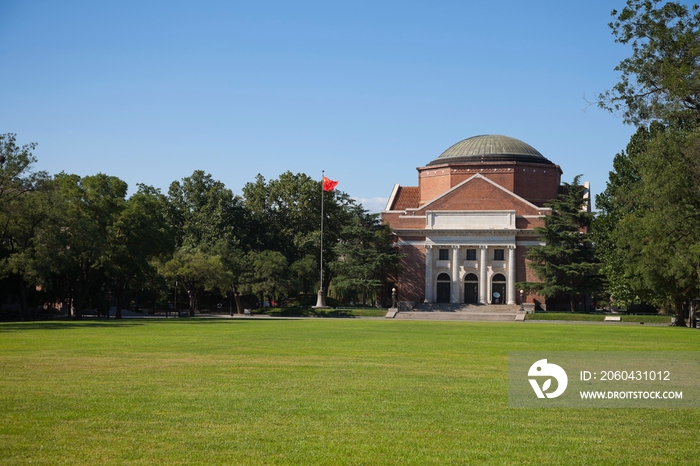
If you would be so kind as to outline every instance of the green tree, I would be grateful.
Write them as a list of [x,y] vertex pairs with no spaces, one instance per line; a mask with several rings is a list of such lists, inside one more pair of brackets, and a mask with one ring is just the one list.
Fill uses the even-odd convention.
[[[642,126],[631,141],[626,157],[619,157],[606,193],[602,198],[602,220],[596,227],[600,232],[603,259],[612,293],[627,299],[641,298],[675,310],[677,324],[683,326],[687,302],[697,296],[697,248],[698,169],[697,165],[700,116],[700,77],[697,64],[700,60],[700,10],[695,4],[691,9],[678,2],[662,2],[658,0],[629,0],[622,12],[612,11],[613,21],[610,25],[617,42],[632,46],[631,56],[620,63],[617,68],[622,74],[619,82],[609,91],[599,97],[600,106],[612,111],[620,111],[626,123]],[[623,180],[629,181],[629,186],[619,186]],[[642,125],[651,123],[648,129]]]
[[642,128],[637,133],[643,137],[643,144],[638,145],[628,159],[639,177],[623,191],[612,189],[607,193],[617,210],[604,210],[603,215],[618,215],[615,223],[605,232],[614,246],[613,252],[603,257],[608,265],[619,264],[624,275],[635,291],[640,290],[644,300],[671,309],[675,312],[677,325],[685,325],[685,317],[689,302],[699,295],[700,289],[700,135],[696,130],[664,126],[655,122],[649,131]]
[[245,204],[255,221],[258,241],[257,250],[273,250],[281,252],[290,264],[308,254],[316,254],[319,246],[319,232],[321,192],[319,182],[302,173],[294,174],[288,171],[268,183],[261,175],[257,175],[255,182],[246,184],[243,189]]
[[304,257],[294,262],[290,267],[290,281],[291,291],[296,294],[305,293],[314,294],[319,280],[319,269],[316,256],[315,255],[309,254]]
[[595,257],[589,231],[594,215],[588,211],[587,200],[584,196],[585,188],[580,185],[580,174],[570,183],[565,183],[566,192],[544,205],[552,208],[552,213],[546,216],[544,226],[535,229],[545,244],[541,246],[531,247],[526,254],[529,264],[541,282],[524,282],[516,285],[528,291],[534,291],[548,298],[552,298],[564,296],[568,297],[570,310],[575,312],[575,296],[581,294],[588,295],[601,290],[601,278],[598,272],[599,266]]
[[247,257],[241,248],[226,241],[220,241],[212,248],[212,252],[220,257],[225,268],[229,273],[230,281],[230,290],[232,294],[231,298],[235,301],[237,312],[239,315],[243,311],[240,293],[241,284],[248,266],[247,261]]
[[12,133],[5,134],[0,134],[0,206],[3,206],[12,199],[21,196],[27,192],[35,191],[39,185],[48,179],[46,172],[40,171],[33,171],[32,166],[38,161],[33,154],[33,150],[37,147],[35,142],[19,147],[16,142],[16,135]]
[[4,279],[6,283],[13,283],[17,295],[21,297],[22,319],[26,319],[28,307],[27,293],[31,285],[38,283],[36,265],[32,259],[34,255],[34,243],[38,230],[51,214],[50,196],[51,184],[46,172],[32,170],[37,158],[31,153],[37,145],[32,143],[19,147],[16,142],[16,134],[0,134],[0,279]]
[[605,289],[615,303],[623,306],[639,302],[650,302],[654,300],[653,293],[646,286],[641,277],[631,274],[626,264],[629,257],[626,250],[620,247],[616,232],[617,227],[622,219],[639,209],[637,194],[638,186],[642,181],[637,164],[647,149],[648,144],[664,127],[658,123],[653,123],[650,127],[640,127],[632,137],[625,151],[617,154],[613,161],[613,169],[610,173],[605,190],[596,196],[596,205],[598,212],[592,224],[592,236],[596,246],[596,255],[601,263],[601,271],[605,278]]
[[625,8],[620,12],[612,10],[613,21],[609,25],[617,43],[628,44],[633,48],[631,56],[621,61],[615,69],[621,72],[620,80],[611,90],[599,95],[599,107],[615,112],[621,112],[625,122],[636,125],[644,124],[654,120],[683,120],[700,122],[700,26],[700,12],[697,5],[690,8],[678,2],[663,2],[659,0],[628,0]]
[[210,174],[197,170],[189,177],[171,183],[168,192],[168,218],[176,233],[176,243],[178,247],[193,248],[210,248],[220,241],[226,241],[234,245],[241,244],[245,245],[248,241],[248,216],[242,204],[240,197],[234,195],[222,182],[214,180]]
[[160,273],[172,283],[177,281],[187,292],[189,300],[189,314],[193,317],[198,306],[198,300],[202,291],[211,291],[216,289],[223,291],[227,289],[232,279],[229,272],[225,268],[220,256],[207,254],[197,249],[179,248],[171,259],[160,265]]
[[107,278],[114,283],[116,294],[116,318],[121,318],[122,298],[126,289],[133,285],[142,287],[152,280],[158,269],[152,263],[157,259],[162,259],[171,255],[174,248],[174,232],[166,217],[166,199],[157,189],[144,185],[139,185],[138,191],[128,199],[123,208],[116,216],[113,223],[106,228],[108,236],[104,253],[105,257],[103,262]]
[[246,261],[248,265],[247,271],[243,275],[243,283],[242,288],[245,293],[249,293],[259,297],[262,305],[266,298],[271,301],[278,300],[287,294],[288,288],[288,263],[282,252],[266,250],[261,252],[253,251],[248,253]]
[[252,230],[257,240],[252,249],[278,251],[282,253],[290,265],[301,261],[296,267],[297,272],[305,271],[305,276],[297,278],[296,283],[303,282],[316,281],[318,269],[312,274],[306,258],[310,256],[315,258],[317,266],[320,259],[320,224],[321,196],[324,195],[324,242],[323,246],[324,278],[323,288],[327,289],[333,275],[329,265],[335,260],[334,246],[340,237],[342,229],[351,222],[360,207],[344,192],[337,190],[325,193],[321,188],[321,183],[305,174],[294,174],[288,171],[280,175],[278,179],[267,181],[259,174],[254,182],[248,183],[243,188],[245,205],[252,218]]
[[9,221],[3,222],[2,243],[4,251],[3,257],[0,261],[0,276],[6,276],[8,281],[17,284],[14,288],[22,303],[22,319],[27,318],[28,304],[28,296],[37,284],[46,284],[48,275],[48,270],[37,255],[36,245],[41,238],[42,232],[52,220],[56,218],[54,208],[54,191],[52,181],[46,180],[39,189],[25,193],[5,205],[5,212],[10,214],[4,219]]
[[334,248],[336,259],[331,264],[331,268],[334,272],[333,287],[342,292],[360,296],[362,304],[366,304],[368,296],[373,296],[386,282],[389,275],[397,272],[401,255],[393,245],[390,228],[381,223],[378,214],[369,214],[364,211],[358,213],[353,222],[344,227],[339,240]]
[[[168,213],[170,221],[176,233],[178,252],[166,269],[168,278],[181,277],[180,281],[185,285],[190,299],[190,312],[194,313],[195,301],[201,291],[217,288],[224,294],[231,288],[239,314],[241,310],[240,294],[238,288],[244,266],[245,251],[258,241],[248,213],[240,197],[233,194],[222,182],[214,180],[210,174],[197,170],[191,176],[172,183],[168,193]],[[204,275],[198,276],[187,263],[193,261],[208,264]],[[217,270],[219,262],[224,270]],[[173,268],[181,270],[177,273],[173,273]],[[221,282],[224,276],[226,283]]]
[[51,273],[61,276],[69,285],[76,318],[81,318],[89,295],[105,281],[105,265],[109,259],[108,252],[110,248],[110,229],[125,208],[126,200],[127,184],[118,178],[102,174],[83,177],[61,173],[55,176],[57,193],[54,208],[56,216],[41,233],[41,238],[37,245],[38,260],[45,263]]

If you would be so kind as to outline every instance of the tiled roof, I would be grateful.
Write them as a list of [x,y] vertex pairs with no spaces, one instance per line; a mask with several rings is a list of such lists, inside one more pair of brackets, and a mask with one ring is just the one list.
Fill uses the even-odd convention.
[[406,187],[400,186],[397,193],[396,198],[392,207],[391,206],[391,210],[404,210],[408,208],[415,208],[419,207],[420,197],[420,192],[419,187]]

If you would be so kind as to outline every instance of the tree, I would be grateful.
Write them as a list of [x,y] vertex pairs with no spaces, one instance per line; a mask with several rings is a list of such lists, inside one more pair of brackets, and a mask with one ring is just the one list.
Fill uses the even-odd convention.
[[270,301],[278,300],[285,295],[288,289],[287,273],[288,271],[288,263],[283,254],[278,251],[271,251],[267,250],[258,252],[254,251],[248,253],[247,260],[248,268],[243,277],[243,291],[254,295],[260,297],[261,306],[267,297]]
[[50,180],[45,172],[31,170],[37,159],[32,152],[37,145],[32,143],[21,147],[17,145],[15,133],[0,134],[0,279],[7,277],[17,285],[13,287],[21,298],[22,306],[22,319],[26,318],[28,308],[27,293],[29,287],[37,282],[36,273],[32,260],[34,242],[37,230],[51,213],[51,206],[48,199],[50,188]]
[[315,255],[309,254],[304,257],[294,262],[290,267],[290,283],[291,291],[296,294],[303,293],[314,294],[319,278],[319,269],[316,256]]
[[54,207],[55,194],[54,185],[50,180],[45,180],[37,186],[36,190],[29,191],[3,204],[3,209],[0,236],[2,240],[0,248],[0,277],[7,277],[8,281],[17,285],[13,288],[21,299],[23,321],[27,318],[28,304],[28,294],[36,285],[46,281],[46,269],[42,263],[37,257],[36,247],[42,231],[56,217]]
[[21,147],[16,144],[16,135],[12,133],[6,134],[0,134],[0,206],[4,205],[12,199],[20,196],[27,192],[36,190],[38,186],[48,178],[46,172],[40,171],[36,172],[32,171],[32,166],[38,161],[32,152],[36,147],[37,143],[31,143]]
[[662,2],[658,0],[629,0],[622,12],[612,11],[614,21],[609,24],[618,43],[632,45],[632,54],[615,68],[623,74],[612,90],[599,96],[600,106],[611,111],[621,111],[625,122],[639,126],[638,132],[632,139],[626,155],[619,156],[607,190],[601,198],[603,213],[597,227],[602,248],[602,255],[612,292],[628,300],[638,297],[675,310],[677,325],[683,325],[687,302],[697,297],[698,272],[696,251],[699,247],[697,210],[698,206],[698,168],[700,127],[700,12],[697,5],[690,8],[677,2]]
[[105,265],[109,262],[110,241],[110,230],[126,206],[127,184],[118,178],[102,174],[83,177],[62,173],[54,177],[57,193],[53,207],[55,216],[43,229],[37,242],[37,260],[47,267],[45,275],[52,274],[59,275],[68,283],[74,306],[75,318],[81,318],[88,296],[105,280]]
[[248,216],[242,204],[240,197],[234,195],[222,182],[214,180],[210,174],[197,170],[189,177],[171,183],[168,192],[168,217],[171,224],[175,229],[177,246],[191,249],[196,248],[210,248],[220,241],[226,241],[234,245],[247,243],[249,227],[248,222]]
[[688,305],[700,292],[700,136],[696,130],[662,125],[654,122],[649,129],[640,128],[633,139],[638,144],[628,151],[626,164],[632,167],[636,175],[623,191],[610,183],[605,193],[609,201],[602,215],[615,220],[599,235],[608,237],[608,242],[615,246],[602,257],[607,267],[618,265],[633,290],[642,295],[643,299],[657,305],[670,308],[676,313],[676,325],[685,325],[685,316]]
[[598,272],[599,265],[596,260],[589,234],[589,229],[594,215],[587,210],[587,200],[584,196],[585,188],[580,185],[580,174],[570,183],[564,183],[566,192],[544,205],[553,209],[551,215],[546,216],[544,226],[535,228],[545,245],[530,248],[526,255],[531,267],[541,282],[526,282],[516,285],[526,290],[539,293],[547,298],[563,296],[568,297],[571,312],[575,311],[575,295],[594,293],[601,288],[601,281]]
[[[324,192],[321,188],[321,183],[305,174],[294,174],[288,171],[280,175],[278,179],[267,182],[261,175],[257,176],[255,182],[246,184],[243,189],[245,205],[252,218],[252,229],[257,240],[251,247],[256,250],[272,250],[281,252],[289,264],[294,264],[310,256],[316,258],[316,265],[320,259],[320,221],[321,195],[324,195],[324,242],[323,246],[324,272],[323,288],[327,289],[333,275],[329,265],[335,260],[334,246],[340,237],[342,229],[352,221],[359,207],[346,193],[338,190]],[[314,272],[298,278],[303,282],[315,281],[318,268]],[[296,271],[311,270],[302,263],[297,264]]]
[[331,269],[336,274],[333,283],[334,289],[353,294],[359,294],[364,305],[368,296],[376,293],[379,288],[386,283],[387,278],[390,274],[398,272],[398,266],[401,256],[397,249],[393,247],[390,227],[381,223],[378,214],[372,214],[362,211],[355,217],[353,222],[344,227],[339,240],[334,248],[336,259],[331,264]]
[[613,161],[613,169],[610,173],[605,190],[596,196],[596,205],[598,212],[592,224],[592,236],[596,246],[596,255],[602,264],[601,271],[605,278],[605,288],[613,301],[621,305],[628,305],[639,302],[652,302],[654,299],[652,291],[648,289],[640,277],[631,274],[626,265],[628,258],[627,252],[619,246],[616,231],[621,220],[639,209],[636,191],[642,180],[637,164],[647,149],[648,144],[664,127],[659,123],[653,123],[649,128],[641,126],[632,137],[625,151],[617,154]]
[[245,204],[255,221],[258,243],[254,248],[260,250],[273,250],[281,252],[290,264],[309,254],[316,254],[319,246],[319,229],[321,197],[319,182],[302,173],[294,174],[288,171],[268,183],[261,175],[257,175],[255,182],[246,184],[243,189]]
[[128,199],[122,210],[116,216],[113,223],[107,227],[108,238],[106,244],[104,263],[106,277],[114,283],[116,294],[116,318],[121,318],[122,303],[121,299],[126,289],[133,284],[145,285],[157,271],[152,261],[171,255],[174,248],[174,232],[166,217],[166,199],[156,188],[144,185],[139,185],[138,191]]
[[172,282],[176,281],[185,288],[189,299],[189,315],[193,317],[198,306],[198,299],[202,291],[210,291],[215,289],[226,290],[231,280],[231,276],[225,268],[220,256],[206,254],[199,250],[195,249],[180,248],[175,253],[172,259],[160,265],[160,271],[164,277]]
[[632,55],[621,61],[615,69],[622,73],[619,81],[611,90],[599,95],[598,103],[600,107],[615,112],[621,112],[626,123],[637,125],[648,123],[653,120],[670,121],[680,119],[688,121],[700,122],[700,28],[700,12],[696,4],[691,9],[677,2],[668,2],[661,4],[661,0],[628,0],[625,8],[619,12],[613,10],[612,15],[614,19],[609,25],[617,43],[632,45]]
[[225,269],[229,272],[232,297],[235,302],[238,315],[242,313],[243,309],[240,294],[240,286],[247,268],[246,255],[241,248],[226,241],[221,240],[212,248],[212,252],[220,257]]

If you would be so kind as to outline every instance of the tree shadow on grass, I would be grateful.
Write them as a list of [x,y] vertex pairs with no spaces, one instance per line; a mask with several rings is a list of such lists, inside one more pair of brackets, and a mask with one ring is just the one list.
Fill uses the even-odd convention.
[[255,322],[278,321],[283,319],[277,319],[273,316],[268,318],[250,319],[239,319],[208,317],[164,318],[130,318],[103,320],[72,320],[66,319],[62,320],[42,321],[20,322],[0,322],[0,333],[39,330],[64,330],[80,328],[122,328],[147,325],[155,323],[176,323],[190,325],[206,325],[237,324]]
[[319,309],[295,307],[296,308],[288,308],[276,310],[270,310],[265,313],[272,317],[337,317],[354,318],[356,317],[351,310],[341,309]]
[[70,321],[16,322],[8,322],[0,323],[0,333],[24,331],[37,330],[65,330],[79,328],[108,328],[130,327],[138,325],[142,325],[145,323],[136,321],[113,320],[111,321],[102,321],[98,322],[92,321]]
[[[226,317],[209,317],[201,318],[197,317],[193,318],[189,317],[185,319],[180,319],[178,320],[184,323],[195,324],[199,325],[206,324],[230,324],[234,323],[238,324],[243,323],[262,322],[288,320],[298,320],[296,319],[287,319],[275,318],[278,317],[290,317],[288,316],[283,316],[275,314],[276,315],[265,316],[258,318],[233,318],[233,319]],[[302,317],[297,315],[292,317]]]

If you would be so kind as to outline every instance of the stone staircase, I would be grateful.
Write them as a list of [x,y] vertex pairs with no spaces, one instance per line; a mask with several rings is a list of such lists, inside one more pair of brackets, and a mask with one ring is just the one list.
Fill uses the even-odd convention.
[[515,321],[519,313],[520,305],[491,305],[469,304],[426,303],[417,304],[411,311],[400,311],[395,315],[394,319],[433,320],[485,321]]

